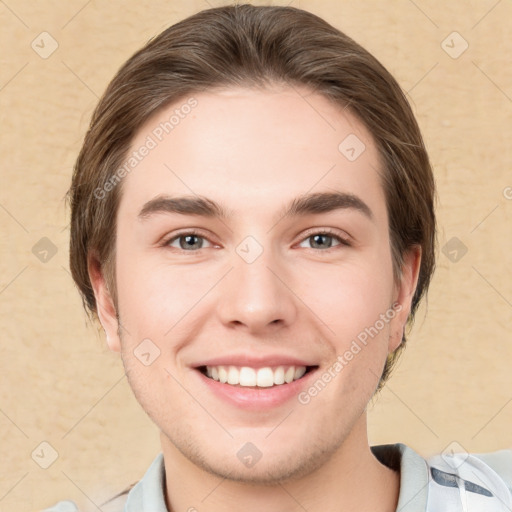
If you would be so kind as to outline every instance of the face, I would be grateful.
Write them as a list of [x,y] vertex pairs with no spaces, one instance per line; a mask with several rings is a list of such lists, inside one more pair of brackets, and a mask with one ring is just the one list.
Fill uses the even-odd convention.
[[418,255],[407,256],[400,283],[394,280],[385,199],[380,176],[382,168],[373,138],[355,116],[307,90],[275,89],[260,91],[240,88],[197,94],[185,109],[186,99],[161,111],[139,130],[130,152],[137,151],[137,163],[122,181],[122,195],[117,216],[116,269],[119,325],[100,273],[91,272],[101,321],[107,332],[110,348],[120,351],[129,381],[140,404],[161,430],[163,443],[210,473],[237,480],[262,482],[303,475],[314,470],[348,443],[366,442],[365,409],[377,386],[388,353],[399,345],[416,281]]

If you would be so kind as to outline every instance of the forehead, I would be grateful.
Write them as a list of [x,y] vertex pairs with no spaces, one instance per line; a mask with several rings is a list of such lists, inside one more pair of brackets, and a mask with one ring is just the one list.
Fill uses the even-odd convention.
[[239,88],[221,89],[188,96],[158,112],[136,133],[128,155],[134,165],[123,180],[120,213],[135,215],[145,202],[160,194],[183,195],[205,195],[228,206],[231,211],[243,210],[252,205],[263,211],[279,206],[289,198],[305,193],[336,190],[366,196],[370,202],[383,202],[383,194],[379,174],[381,166],[377,149],[369,131],[348,109],[335,105],[326,98],[303,88],[282,87],[263,90]]

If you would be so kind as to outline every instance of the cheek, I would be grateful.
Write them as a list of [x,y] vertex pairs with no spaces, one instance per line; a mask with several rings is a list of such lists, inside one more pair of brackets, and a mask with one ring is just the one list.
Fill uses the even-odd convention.
[[[328,335],[333,352],[330,357],[330,375],[324,375],[328,379],[334,374],[340,393],[356,402],[362,399],[369,399],[375,391],[387,358],[390,331],[395,313],[392,307],[393,279],[390,260],[386,262],[384,258],[379,262],[373,259],[366,265],[360,261],[356,264],[342,267],[336,270],[325,268],[303,276],[303,290],[315,290],[308,296],[308,304],[314,305],[314,310],[325,324],[329,325]],[[324,286],[317,285],[323,282]]]
[[127,332],[138,333],[138,337],[143,336],[161,338],[177,323],[186,322],[187,314],[195,309],[201,299],[214,285],[218,279],[217,272],[211,266],[199,264],[181,265],[171,264],[163,258],[150,258],[127,253],[119,257],[117,270],[119,310],[123,317]]
[[[382,373],[388,352],[389,337],[395,312],[392,307],[392,278],[383,277],[382,272],[366,269],[366,271],[353,269],[351,272],[341,273],[335,278],[331,276],[328,294],[317,294],[315,298],[319,314],[330,329],[329,341],[334,353],[330,357],[331,361],[326,372],[325,378],[335,375],[336,384],[333,389],[338,389],[339,395],[346,398],[338,402],[339,413],[343,415],[343,408],[348,400],[363,406],[374,393]],[[328,401],[328,394],[324,397]]]
[[295,276],[297,294],[314,311],[321,321],[329,326],[332,330],[331,334],[338,340],[345,342],[355,337],[366,328],[372,326],[379,319],[381,314],[386,314],[392,304],[393,280],[391,266],[372,260],[366,262],[358,261],[350,262],[338,266],[322,264],[309,267],[305,266],[302,271]]

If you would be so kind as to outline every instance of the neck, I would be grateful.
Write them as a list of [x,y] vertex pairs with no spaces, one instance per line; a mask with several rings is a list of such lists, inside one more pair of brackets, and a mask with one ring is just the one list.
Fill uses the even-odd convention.
[[269,512],[330,512],[372,510],[376,512],[394,512],[397,506],[400,483],[400,477],[398,473],[381,464],[373,455],[368,444],[366,425],[366,416],[364,413],[349,435],[333,454],[322,464],[308,474],[297,479],[289,480],[270,485],[234,481],[214,475],[197,466],[183,456],[162,432],[161,441],[164,455],[166,478],[166,504],[170,512],[193,510],[199,511],[206,509],[210,512],[220,512],[244,510],[244,512],[259,512],[263,509]]

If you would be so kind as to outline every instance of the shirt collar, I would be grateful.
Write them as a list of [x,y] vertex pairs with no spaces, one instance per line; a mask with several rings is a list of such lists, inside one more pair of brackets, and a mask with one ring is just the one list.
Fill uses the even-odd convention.
[[139,512],[143,510],[145,512],[168,512],[165,502],[165,470],[163,453],[159,453],[150,466],[142,478],[130,491],[125,505],[124,512]]
[[[399,499],[396,512],[422,512],[426,510],[428,493],[428,467],[426,461],[412,449],[403,444],[396,444],[380,445],[371,447],[372,452],[379,461],[387,466],[400,471],[400,488]],[[168,512],[165,502],[165,470],[163,453],[159,453],[153,461],[142,479],[129,492],[125,506],[124,512]]]
[[427,461],[409,447],[401,443],[396,444],[380,445],[371,447],[372,452],[380,462],[394,470],[399,470],[400,474],[400,486],[399,497],[396,512],[421,512],[426,511],[427,507],[429,477]]

